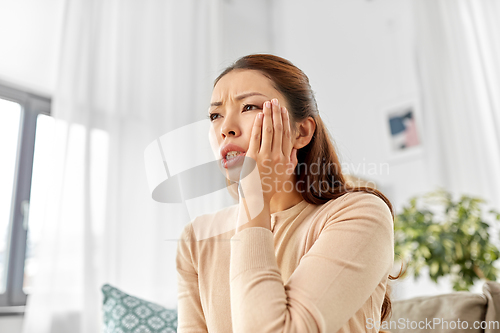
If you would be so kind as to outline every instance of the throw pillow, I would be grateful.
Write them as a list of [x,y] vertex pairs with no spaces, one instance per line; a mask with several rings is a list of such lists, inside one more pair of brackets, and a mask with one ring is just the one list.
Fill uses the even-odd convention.
[[173,309],[167,309],[161,306],[127,294],[120,290],[106,283],[101,289],[104,297],[103,301],[104,333],[175,333],[177,330],[177,310]]

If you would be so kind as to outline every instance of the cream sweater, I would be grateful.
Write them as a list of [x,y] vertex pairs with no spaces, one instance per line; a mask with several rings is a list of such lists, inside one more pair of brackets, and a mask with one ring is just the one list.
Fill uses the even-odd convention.
[[193,224],[207,226],[228,219],[236,221],[238,204],[213,213],[199,216],[185,227],[178,245],[176,259],[178,283],[178,332],[244,333],[285,332],[310,333],[361,332],[378,332],[369,323],[379,323],[381,310],[388,279],[394,263],[394,231],[391,213],[385,202],[374,194],[363,192],[352,192],[321,205],[310,204],[304,200],[286,210],[271,214],[272,231],[261,227],[246,228],[236,234],[234,230],[200,241],[196,240]]

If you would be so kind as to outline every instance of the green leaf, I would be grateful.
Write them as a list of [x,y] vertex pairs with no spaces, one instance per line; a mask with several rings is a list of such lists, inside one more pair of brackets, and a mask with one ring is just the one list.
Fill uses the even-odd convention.
[[433,262],[430,267],[430,274],[432,275],[436,275],[437,272],[439,268],[439,263],[437,262]]
[[422,268],[427,266],[429,270],[429,277],[437,283],[439,277],[449,275],[453,284],[454,290],[467,290],[474,284],[478,277],[474,269],[479,269],[487,279],[494,280],[498,278],[498,271],[494,266],[500,257],[500,251],[490,240],[490,226],[494,220],[500,220],[500,213],[493,209],[489,210],[489,221],[483,211],[483,205],[487,202],[481,198],[461,194],[457,200],[448,192],[441,187],[433,191],[420,196],[412,197],[407,204],[403,206],[402,212],[395,217],[395,226],[394,245],[395,251],[407,260],[407,269],[412,270],[415,277],[419,276]]

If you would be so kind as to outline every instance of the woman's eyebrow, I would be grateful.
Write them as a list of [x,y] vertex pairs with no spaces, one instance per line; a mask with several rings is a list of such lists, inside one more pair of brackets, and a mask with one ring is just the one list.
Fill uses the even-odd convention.
[[[238,101],[248,97],[258,95],[263,96],[267,98],[268,97],[260,93],[256,92],[248,92],[250,93],[245,93],[237,96],[236,95],[235,100],[239,100]],[[216,102],[212,102],[210,105],[211,107],[214,106],[218,106],[222,105],[222,102],[220,101]]]

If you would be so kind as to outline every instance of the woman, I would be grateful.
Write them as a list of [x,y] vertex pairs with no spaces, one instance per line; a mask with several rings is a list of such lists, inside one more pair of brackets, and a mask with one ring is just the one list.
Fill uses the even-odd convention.
[[[330,136],[320,117],[315,99],[306,75],[289,61],[273,55],[255,54],[241,58],[219,75],[214,84],[209,115],[214,135],[211,140],[220,151],[222,164],[230,180],[238,182],[239,203],[214,213],[199,216],[185,227],[177,251],[178,289],[178,332],[300,332],[377,332],[381,321],[387,318],[391,309],[387,281],[396,278],[388,275],[394,264],[393,227],[394,217],[391,202],[381,193],[372,187],[355,187],[345,180]],[[225,222],[234,223],[235,228],[203,240],[196,236],[201,227]]]

